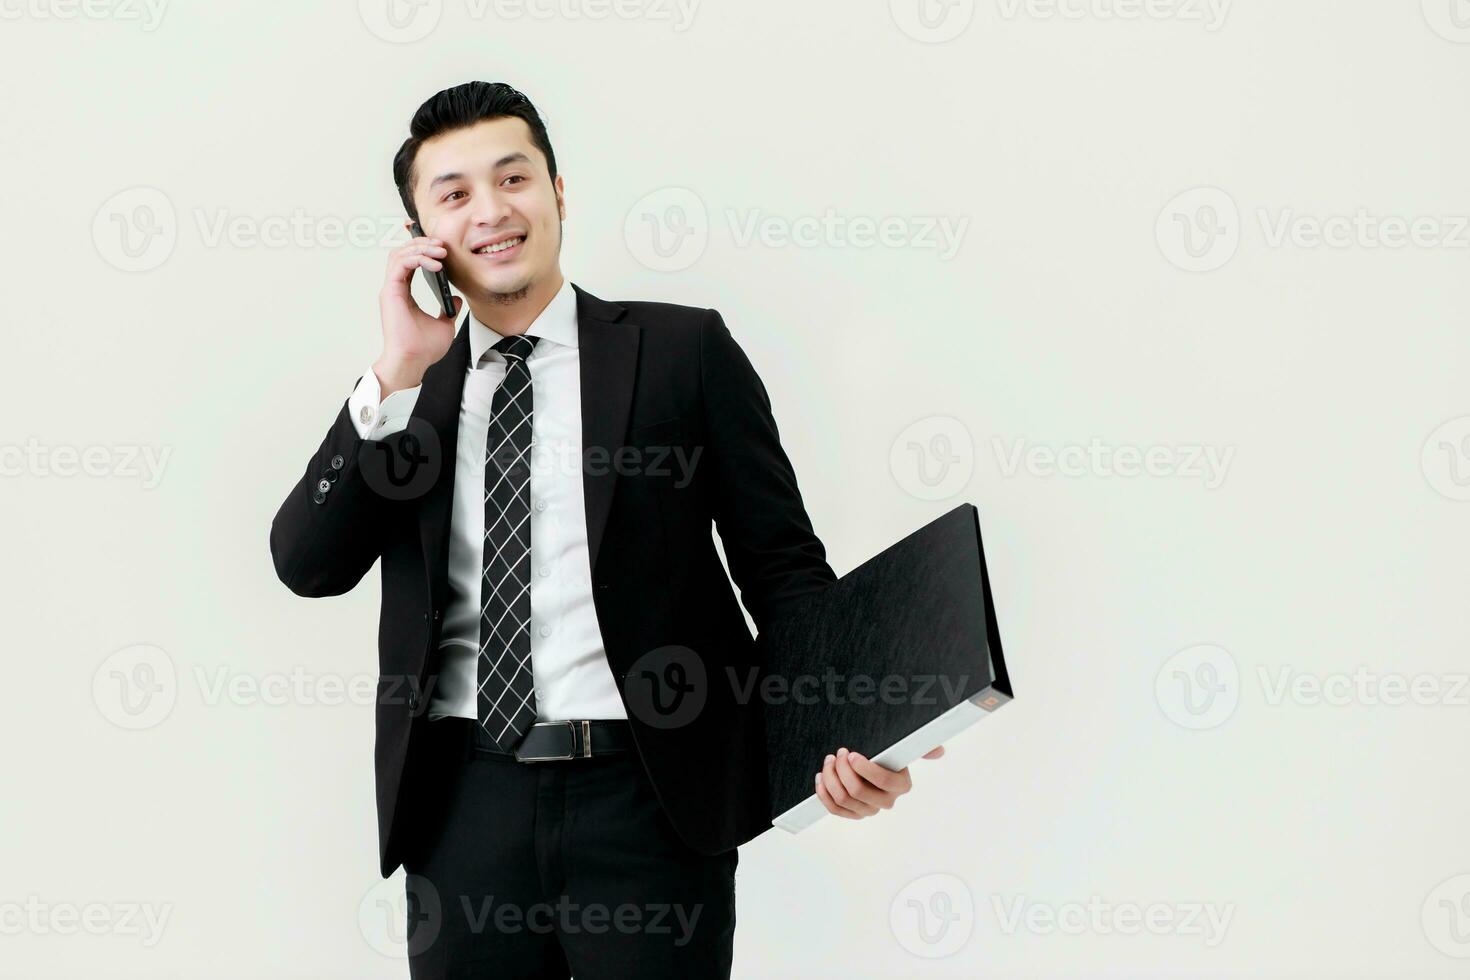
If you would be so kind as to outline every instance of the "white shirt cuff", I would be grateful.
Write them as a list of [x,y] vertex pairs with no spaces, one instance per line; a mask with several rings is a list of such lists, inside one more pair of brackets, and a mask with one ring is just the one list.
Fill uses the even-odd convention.
[[382,400],[380,383],[370,364],[347,402],[349,414],[360,437],[366,440],[380,439],[405,428],[422,386],[398,390]]

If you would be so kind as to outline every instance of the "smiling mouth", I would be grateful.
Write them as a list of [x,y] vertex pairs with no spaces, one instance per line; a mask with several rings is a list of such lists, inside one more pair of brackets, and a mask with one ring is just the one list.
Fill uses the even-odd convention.
[[525,240],[525,236],[519,236],[494,245],[475,250],[473,254],[497,259],[501,259],[518,254],[519,249]]

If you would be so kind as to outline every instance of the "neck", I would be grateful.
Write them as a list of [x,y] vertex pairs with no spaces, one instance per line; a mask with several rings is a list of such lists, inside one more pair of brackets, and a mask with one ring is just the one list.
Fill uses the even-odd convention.
[[514,293],[492,294],[470,300],[469,305],[477,320],[502,336],[521,336],[544,310],[562,287],[564,278],[558,268],[552,275],[532,283]]

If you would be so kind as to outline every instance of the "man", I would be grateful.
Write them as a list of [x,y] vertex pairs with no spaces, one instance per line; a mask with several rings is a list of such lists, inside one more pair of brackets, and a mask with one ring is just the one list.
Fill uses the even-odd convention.
[[[304,597],[345,594],[379,560],[382,578],[375,762],[382,876],[402,865],[409,874],[411,975],[520,977],[729,976],[738,846],[769,827],[761,705],[721,683],[728,667],[752,667],[758,655],[710,536],[717,526],[742,601],[761,631],[836,580],[804,509],[762,382],[716,311],[658,303],[604,301],[565,280],[558,266],[566,199],[546,130],[532,103],[508,85],[472,82],[439,92],[416,111],[393,171],[406,211],[426,232],[391,253],[380,298],[383,352],[360,379],[271,526],[270,547],[280,580]],[[892,806],[911,779],[838,747],[813,765],[816,791],[832,814],[856,819]],[[444,271],[470,304],[464,325],[421,311],[409,293],[414,270]],[[696,711],[673,724],[659,713],[693,661],[703,673]]]

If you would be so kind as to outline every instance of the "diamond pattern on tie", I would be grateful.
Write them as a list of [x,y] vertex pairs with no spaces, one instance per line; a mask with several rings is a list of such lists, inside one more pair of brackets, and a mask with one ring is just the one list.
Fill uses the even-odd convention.
[[506,376],[493,395],[486,447],[484,512],[485,518],[478,667],[477,714],[480,724],[500,749],[510,752],[537,717],[530,654],[530,457],[533,403],[530,372],[526,361],[539,338],[532,336],[510,336],[493,345],[507,360]]

